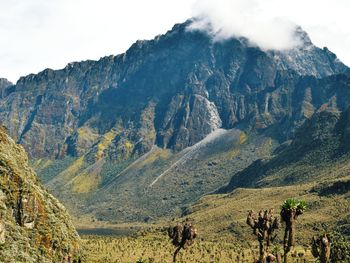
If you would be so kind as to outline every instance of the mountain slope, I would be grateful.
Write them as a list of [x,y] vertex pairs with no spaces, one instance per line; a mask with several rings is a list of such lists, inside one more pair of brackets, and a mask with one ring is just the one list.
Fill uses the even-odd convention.
[[[312,141],[317,134],[328,131],[331,135],[335,124],[338,120],[341,113],[349,105],[350,85],[349,75],[335,75],[321,79],[313,77],[301,77],[295,86],[292,96],[292,110],[290,120],[285,119],[280,122],[262,130],[246,132],[238,130],[216,131],[219,137],[211,142],[209,146],[204,148],[194,148],[193,157],[183,159],[187,152],[191,152],[191,147],[177,153],[155,147],[140,160],[134,159],[118,165],[111,165],[105,157],[98,162],[86,163],[90,158],[90,153],[72,161],[67,168],[55,173],[55,179],[47,179],[47,183],[50,188],[56,189],[55,193],[68,204],[76,204],[70,209],[101,220],[119,221],[128,220],[147,220],[151,218],[174,214],[181,214],[182,210],[202,196],[215,190],[225,184],[233,174],[237,173],[232,179],[229,190],[239,187],[290,184],[318,178],[321,157],[325,159],[324,167],[335,161],[341,165],[341,160],[337,161],[338,156],[330,157],[334,152],[347,142],[332,138],[322,144]],[[298,128],[307,118],[311,118],[297,134],[296,140],[288,150],[272,161],[277,166],[270,169],[273,171],[290,160],[287,167],[279,173],[261,180],[255,179],[266,176],[266,168],[258,159],[267,158],[279,143],[280,138],[287,137],[285,133]],[[305,150],[306,160],[292,162],[295,158],[301,158],[302,154],[300,147]],[[38,172],[45,178],[49,171],[50,165]],[[280,151],[289,143],[287,142],[276,150]],[[318,150],[311,147],[318,147],[324,145],[323,149]],[[328,145],[336,148],[327,149]],[[246,170],[239,171],[249,166]],[[331,171],[332,166],[326,171]]]
[[[278,211],[284,200],[291,197],[304,200],[307,204],[307,210],[298,220],[298,232],[297,236],[299,244],[309,244],[311,236],[324,232],[330,233],[336,231],[346,236],[350,234],[350,156],[349,139],[350,107],[347,111],[341,112],[328,109],[316,113],[299,128],[294,139],[290,142],[285,143],[275,150],[273,158],[258,160],[240,172],[234,174],[229,184],[219,190],[217,194],[205,196],[186,210],[183,218],[190,218],[196,221],[198,226],[203,229],[203,236],[210,239],[223,238],[237,240],[245,240],[248,246],[252,237],[246,222],[247,211],[251,209],[258,210],[272,208]],[[282,239],[276,241],[282,242]]]
[[149,41],[138,41],[123,55],[105,57],[98,61],[88,61],[69,64],[65,69],[55,71],[48,69],[38,74],[21,78],[0,100],[0,119],[15,139],[24,146],[35,160],[33,165],[42,179],[65,204],[78,216],[82,214],[92,220],[148,220],[153,217],[180,214],[185,207],[203,195],[214,191],[226,183],[233,174],[245,168],[258,159],[268,156],[279,143],[293,137],[296,129],[322,107],[332,107],[342,112],[348,104],[347,69],[327,48],[321,49],[314,46],[305,32],[298,29],[298,33],[303,35],[304,45],[289,51],[263,51],[258,48],[249,46],[245,39],[232,39],[222,42],[215,42],[206,33],[188,30],[189,22],[177,25],[170,31]]
[[349,176],[350,172],[348,171],[350,159],[348,139],[349,134],[350,112],[350,108],[343,113],[331,108],[316,113],[299,128],[295,137],[292,141],[281,146],[275,151],[275,155],[270,159],[262,160],[258,160],[248,167],[240,172],[235,174],[228,185],[219,190],[219,192],[229,192],[238,187],[261,187],[281,185],[288,185],[327,180]]
[[[137,159],[117,167],[107,163],[104,159],[98,163],[87,165],[82,162],[83,158],[75,159],[66,159],[60,163],[65,167],[52,172],[51,168],[58,163],[44,167],[46,162],[42,161],[43,168],[38,170],[44,180],[48,174],[53,173],[57,175],[47,179],[46,184],[49,188],[54,189],[56,196],[65,202],[75,216],[88,215],[96,220],[108,220],[114,222],[151,220],[158,217],[181,214],[182,209],[203,195],[217,189],[227,182],[229,173],[234,169],[242,169],[257,158],[267,156],[273,147],[271,139],[262,136],[247,138],[246,134],[239,130],[229,130],[219,129],[208,136],[202,141],[177,153],[154,146],[150,152]],[[104,180],[98,176],[97,171],[104,175]]]
[[28,165],[28,160],[23,148],[6,135],[3,128],[0,128],[0,247],[0,262],[60,262],[70,253],[75,256],[79,256],[79,238],[64,207],[51,195],[42,187],[33,171]]
[[166,34],[149,41],[138,41],[123,55],[105,57],[98,61],[88,61],[69,64],[66,68],[56,71],[47,69],[37,75],[31,75],[21,78],[13,89],[0,103],[1,120],[9,130],[11,135],[26,148],[32,157],[61,157],[67,154],[77,156],[87,152],[99,138],[114,128],[118,133],[111,151],[121,148],[126,152],[119,157],[127,160],[129,151],[125,147],[125,140],[132,142],[131,154],[142,154],[150,150],[153,144],[163,147],[181,150],[198,142],[218,127],[229,129],[246,122],[253,124],[261,128],[277,123],[292,111],[290,98],[293,88],[299,76],[311,75],[319,78],[349,70],[327,49],[317,49],[306,36],[304,46],[287,52],[270,51],[264,52],[257,48],[249,47],[243,40],[233,39],[223,42],[214,42],[205,32],[187,31],[188,22],[176,26]]
[[[202,198],[196,203],[189,207],[182,219],[190,218],[196,222],[196,226],[201,230],[201,237],[207,240],[231,240],[232,243],[241,243],[245,247],[251,247],[256,240],[250,229],[246,224],[246,219],[248,211],[252,209],[256,211],[273,208],[277,215],[281,205],[286,199],[291,197],[301,199],[306,201],[308,207],[306,212],[298,218],[296,237],[296,244],[310,246],[310,237],[317,235],[324,232],[330,233],[336,231],[346,236],[349,236],[350,226],[350,205],[349,186],[346,192],[333,192],[324,193],[335,186],[342,186],[349,185],[350,177],[348,176],[340,180],[333,180],[325,181],[321,184],[315,182],[304,184],[297,184],[290,186],[260,188],[256,189],[244,188],[238,188],[228,194],[209,195]],[[276,232],[279,235],[273,244],[283,244],[283,229]],[[342,176],[342,170],[333,169],[334,173]],[[350,162],[347,163],[349,168]]]
[[[283,201],[291,197],[307,201],[307,210],[298,220],[298,243],[310,244],[310,237],[321,232],[328,232],[336,231],[348,236],[350,229],[350,154],[349,141],[350,108],[342,112],[335,109],[323,107],[309,119],[297,130],[295,138],[281,145],[274,151],[273,156],[266,159],[260,159],[241,171],[233,175],[229,184],[219,189],[215,195],[209,195],[202,198],[196,203],[190,206],[184,214],[184,218],[190,217],[204,230],[203,236],[209,238],[222,238],[238,240],[251,240],[251,233],[245,223],[247,212],[251,209],[258,210],[272,208],[278,211]],[[348,87],[350,82],[341,81],[337,83],[338,88],[341,83]],[[336,85],[332,80],[331,85]]]

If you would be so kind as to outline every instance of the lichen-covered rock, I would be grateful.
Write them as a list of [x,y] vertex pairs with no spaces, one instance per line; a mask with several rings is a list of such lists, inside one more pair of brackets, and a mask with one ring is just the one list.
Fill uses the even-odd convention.
[[1,247],[0,252],[0,262],[62,262],[62,259],[69,253],[73,253],[77,258],[81,252],[79,246],[79,237],[76,232],[68,214],[62,205],[42,187],[35,174],[28,164],[27,156],[22,146],[18,145],[5,133],[3,128],[0,128],[0,243]]
[[29,194],[22,194],[22,196],[19,204],[20,220],[20,225],[30,229],[33,229],[35,225],[37,217],[38,211],[38,203],[37,199],[35,195],[31,193],[27,193]]

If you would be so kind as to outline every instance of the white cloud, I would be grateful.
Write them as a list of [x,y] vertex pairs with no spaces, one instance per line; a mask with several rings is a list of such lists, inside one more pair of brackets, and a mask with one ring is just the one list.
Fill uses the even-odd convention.
[[[197,0],[193,9],[193,14],[201,19],[192,26],[198,28],[206,30],[215,35],[216,39],[223,39],[235,36],[248,38],[253,45],[257,45],[264,49],[287,49],[296,46],[300,43],[294,36],[294,26],[299,25],[308,33],[315,44],[322,47],[327,46],[337,54],[345,62],[350,64],[350,52],[348,48],[350,45],[350,18],[349,14],[350,10],[350,1],[346,0],[234,0]],[[211,24],[210,28],[207,24]]]
[[218,0],[214,1],[206,0],[201,0],[196,3],[194,7],[194,16],[198,18],[191,26],[192,29],[197,29],[207,31],[217,40],[222,40],[234,37],[246,37],[252,45],[258,46],[264,49],[284,50],[294,48],[302,43],[294,34],[296,25],[283,17],[274,16],[269,14],[262,1],[254,0]]
[[[265,46],[271,44],[270,38],[274,40],[272,44],[278,48],[293,44],[284,30],[292,26],[291,21],[301,25],[310,35],[314,43],[321,47],[327,46],[339,56],[342,60],[350,65],[350,26],[350,15],[350,1],[344,0],[230,0],[130,0],[126,1],[118,0],[0,0],[0,77],[6,77],[15,82],[21,76],[31,73],[36,73],[48,67],[56,69],[64,67],[68,62],[90,59],[96,59],[106,55],[123,53],[136,39],[150,39],[157,35],[165,32],[176,23],[185,21],[193,15],[205,12],[205,6],[210,6],[216,12],[207,12],[210,18],[216,21],[217,25],[224,24],[224,28],[218,36],[225,37],[238,30],[242,35],[246,35],[258,42]],[[239,5],[239,12],[229,7]],[[279,19],[282,23],[275,23],[275,19]],[[256,28],[251,27],[255,22]]]

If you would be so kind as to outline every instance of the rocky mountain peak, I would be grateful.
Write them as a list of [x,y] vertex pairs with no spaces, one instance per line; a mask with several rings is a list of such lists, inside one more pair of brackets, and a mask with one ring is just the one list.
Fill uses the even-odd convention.
[[306,47],[313,45],[312,41],[309,35],[302,27],[298,26],[297,26],[294,32],[295,37],[300,40],[302,45],[301,46],[305,48]]
[[[0,101],[0,117],[12,136],[28,150],[31,156],[38,157],[49,156],[53,158],[86,153],[100,138],[113,129],[118,130],[118,136],[112,140],[111,147],[122,147],[116,142],[129,141],[135,146],[131,150],[131,155],[147,153],[154,144],[163,147],[180,150],[197,143],[212,131],[214,127],[232,128],[238,125],[258,123],[255,127],[267,127],[279,121],[289,111],[286,99],[280,100],[283,92],[287,92],[283,86],[290,86],[301,76],[310,75],[318,78],[346,71],[347,67],[328,51],[313,46],[307,34],[301,29],[297,29],[296,34],[302,37],[307,47],[285,51],[263,51],[258,48],[250,47],[240,39],[232,39],[216,42],[205,32],[189,30],[191,19],[184,23],[176,25],[165,34],[148,41],[136,41],[124,55],[103,57],[98,61],[87,61],[71,63],[61,70],[46,69],[38,74],[21,78],[16,85],[6,89]],[[206,116],[206,123],[201,121],[202,116]]]
[[3,87],[14,85],[12,83],[5,78],[0,78],[0,86]]
[[0,98],[2,98],[8,95],[10,88],[14,85],[11,82],[4,78],[0,78]]

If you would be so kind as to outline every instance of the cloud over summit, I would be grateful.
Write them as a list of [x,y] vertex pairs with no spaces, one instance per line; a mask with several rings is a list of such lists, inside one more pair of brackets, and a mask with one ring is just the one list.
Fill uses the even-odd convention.
[[218,0],[214,1],[208,0],[198,0],[193,7],[193,14],[195,18],[194,22],[191,24],[190,29],[197,30],[202,30],[207,32],[215,38],[213,39],[219,41],[234,37],[243,37],[247,38],[250,44],[254,46],[258,46],[265,50],[286,50],[294,48],[302,44],[302,41],[296,33],[297,25],[286,18],[271,13],[269,6],[266,2],[272,2],[269,0]]

